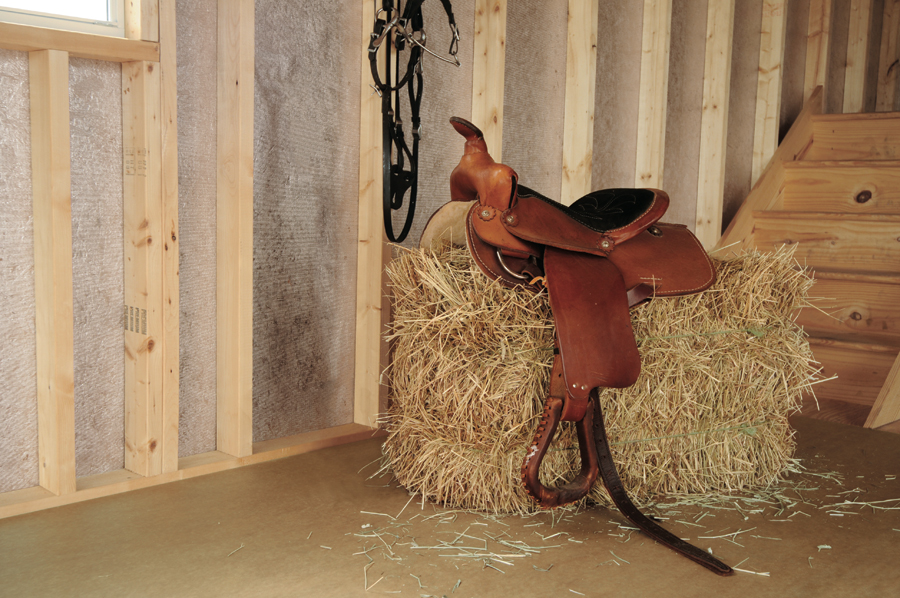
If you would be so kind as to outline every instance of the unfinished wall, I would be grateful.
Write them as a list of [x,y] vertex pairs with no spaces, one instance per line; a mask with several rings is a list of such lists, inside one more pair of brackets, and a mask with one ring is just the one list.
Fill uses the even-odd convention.
[[701,108],[702,104],[705,55],[707,4],[706,0],[673,0],[669,62],[668,97],[666,111],[666,131],[664,161],[663,187],[670,197],[670,206],[663,220],[689,225],[693,231],[696,214],[700,144]]
[[[75,446],[77,475],[84,476],[120,469],[124,462],[123,418],[124,370],[122,338],[123,272],[122,268],[121,79],[119,64],[72,58],[69,71],[73,261],[74,362],[75,366]],[[0,453],[0,492],[37,485],[37,434],[34,320],[35,316],[28,71],[28,54],[0,50],[0,146],[3,168],[0,178],[1,227],[0,253],[2,317],[0,324],[8,348],[0,354],[0,415],[4,422]]]
[[177,84],[178,127],[180,319],[179,456],[186,456],[216,450],[216,126],[217,0],[181,0],[176,4]]
[[549,3],[533,0],[525,2],[510,2],[507,6],[507,32],[504,97],[503,162],[518,171],[521,183],[536,190],[553,199],[559,199],[561,190],[567,41],[567,9],[565,1]]
[[124,468],[124,367],[122,307],[124,303],[122,139],[121,98],[121,66],[117,63],[72,58],[70,62],[69,101],[70,106],[72,219],[76,474],[81,477]]
[[359,137],[360,10],[357,3],[286,3],[270,0],[256,2],[255,46],[254,253],[253,440],[260,441],[352,422],[354,366],[356,251]]
[[0,137],[0,338],[4,339],[5,350],[0,351],[0,449],[0,492],[35,486],[38,482],[37,408],[35,355],[33,218],[31,177],[28,57],[27,53],[0,50]]
[[[723,231],[751,189],[752,167],[759,74],[760,32],[762,21],[763,0],[744,0],[735,4],[733,43],[726,146],[725,177],[723,205]],[[801,78],[800,83],[801,93],[803,82]]]
[[592,187],[596,189],[634,186],[636,155],[638,107],[643,5],[642,0],[600,0],[597,45],[597,68],[593,144]]

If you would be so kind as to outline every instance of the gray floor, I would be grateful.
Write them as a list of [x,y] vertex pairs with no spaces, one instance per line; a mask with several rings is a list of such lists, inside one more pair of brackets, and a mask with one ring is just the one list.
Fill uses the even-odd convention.
[[[811,475],[797,478],[805,502],[786,507],[761,503],[744,511],[685,507],[658,510],[674,532],[712,550],[727,563],[768,576],[745,573],[722,579],[628,529],[617,512],[598,508],[499,519],[448,511],[413,501],[389,479],[366,479],[380,451],[377,439],[0,521],[0,596],[395,596],[425,597],[560,596],[895,596],[900,595],[900,510],[875,510],[857,505],[830,507],[846,500],[871,503],[900,498],[900,436],[798,417],[799,457],[811,472],[838,472],[842,482]],[[900,499],[875,506],[900,507]]]

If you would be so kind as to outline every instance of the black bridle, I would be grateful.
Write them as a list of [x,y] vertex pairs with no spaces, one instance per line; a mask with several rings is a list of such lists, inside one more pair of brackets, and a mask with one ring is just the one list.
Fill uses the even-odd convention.
[[[382,100],[383,158],[383,205],[385,230],[390,241],[399,243],[405,239],[411,227],[414,215],[417,191],[418,149],[422,131],[421,127],[420,110],[423,82],[422,59],[425,52],[452,64],[460,65],[457,57],[459,34],[449,0],[440,0],[447,14],[452,34],[450,51],[451,60],[436,55],[425,47],[426,37],[421,7],[425,0],[409,0],[401,13],[402,0],[382,0],[382,8],[378,10],[368,51],[375,88]],[[406,143],[400,111],[402,87],[408,86],[412,127],[412,150]],[[400,234],[395,238],[393,230],[391,212],[401,208],[406,191],[410,193],[406,219]],[[392,76],[391,51],[385,51],[384,81],[378,74],[377,52],[386,39],[395,46],[393,72],[397,82],[391,86]],[[408,48],[410,53],[406,69],[401,78],[400,53]]]

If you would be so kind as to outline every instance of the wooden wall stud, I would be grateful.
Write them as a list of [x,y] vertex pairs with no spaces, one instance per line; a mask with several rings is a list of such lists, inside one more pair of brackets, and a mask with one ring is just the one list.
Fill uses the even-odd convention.
[[254,0],[218,0],[217,166],[217,446],[219,451],[241,458],[252,453],[252,444],[253,250],[254,24]]
[[55,50],[41,50],[29,53],[31,109],[32,173],[33,192],[36,330],[36,365],[38,416],[39,484],[57,496],[72,493],[76,490],[74,419],[74,379],[71,190],[68,53]]

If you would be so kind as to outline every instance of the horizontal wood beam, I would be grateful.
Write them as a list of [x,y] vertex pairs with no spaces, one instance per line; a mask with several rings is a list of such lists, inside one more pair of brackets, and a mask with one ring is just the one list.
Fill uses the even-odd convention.
[[178,470],[150,477],[143,477],[127,470],[122,470],[81,478],[77,482],[77,491],[61,496],[56,496],[39,486],[0,494],[0,519],[160,485],[310,452],[375,437],[383,437],[386,433],[353,423],[341,426],[255,444],[250,455],[239,458],[217,451],[210,452],[179,459]]
[[146,61],[159,61],[159,43],[67,31],[9,23],[0,22],[0,48],[28,52],[48,49],[68,52],[69,56],[115,62]]

